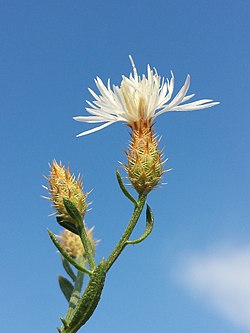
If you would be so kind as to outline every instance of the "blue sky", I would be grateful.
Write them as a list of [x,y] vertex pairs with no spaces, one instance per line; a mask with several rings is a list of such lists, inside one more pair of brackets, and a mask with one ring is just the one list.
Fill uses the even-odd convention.
[[[89,226],[95,225],[95,237],[101,239],[97,251],[97,258],[107,257],[123,231],[133,209],[119,191],[115,177],[115,169],[119,161],[125,161],[124,153],[129,137],[127,128],[121,122],[82,139],[75,135],[91,126],[73,121],[73,116],[85,114],[86,99],[92,99],[86,88],[94,88],[94,78],[98,75],[105,81],[109,78],[118,85],[122,74],[128,75],[131,70],[128,55],[132,54],[140,73],[145,72],[147,63],[156,67],[161,76],[169,77],[172,69],[175,74],[177,92],[188,73],[192,76],[190,92],[196,93],[196,99],[211,98],[222,103],[217,107],[191,113],[170,113],[157,118],[155,129],[162,139],[171,172],[164,179],[168,184],[150,194],[148,201],[155,214],[155,230],[143,244],[127,249],[109,273],[101,302],[96,312],[81,332],[114,332],[229,333],[250,332],[249,310],[250,288],[250,218],[250,190],[249,117],[250,2],[246,0],[177,1],[60,1],[1,1],[0,101],[1,107],[1,211],[2,229],[0,234],[1,248],[1,286],[0,315],[1,327],[4,332],[53,332],[66,308],[66,303],[57,286],[57,275],[62,273],[59,256],[45,232],[48,227],[57,234],[60,230],[53,217],[47,217],[53,210],[40,196],[46,194],[41,186],[45,181],[42,176],[49,173],[48,163],[55,158],[66,164],[70,161],[72,171],[82,173],[85,190],[91,191],[92,210],[87,214],[86,221]],[[135,234],[143,230],[143,218]]]

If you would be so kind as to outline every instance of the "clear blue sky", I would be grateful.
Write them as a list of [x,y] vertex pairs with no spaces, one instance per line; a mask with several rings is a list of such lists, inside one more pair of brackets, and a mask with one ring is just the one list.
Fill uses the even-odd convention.
[[[149,238],[140,245],[128,248],[109,274],[102,299],[96,312],[82,331],[88,333],[162,332],[181,333],[237,333],[250,331],[250,323],[234,309],[226,309],[229,303],[238,303],[242,313],[249,304],[242,294],[249,295],[249,282],[238,282],[247,271],[235,277],[238,288],[231,288],[231,273],[225,269],[217,278],[209,263],[213,258],[219,269],[234,256],[226,254],[248,249],[250,242],[250,156],[249,152],[250,94],[250,43],[250,2],[246,0],[233,0],[117,1],[112,0],[100,1],[14,1],[0,2],[0,26],[1,184],[1,230],[0,283],[1,287],[0,314],[1,331],[10,333],[23,332],[56,332],[55,328],[66,309],[66,303],[57,286],[57,275],[62,273],[59,256],[49,239],[46,230],[47,226],[57,234],[60,230],[53,217],[47,217],[52,211],[48,202],[39,197],[45,193],[41,186],[45,181],[42,176],[48,174],[48,162],[55,158],[66,164],[70,162],[74,173],[82,172],[85,190],[94,189],[89,198],[93,202],[91,211],[87,214],[86,221],[89,226],[95,225],[95,237],[101,240],[97,250],[97,258],[107,257],[121,234],[131,213],[132,207],[119,191],[115,177],[115,167],[125,159],[122,149],[126,148],[129,137],[127,127],[119,123],[83,138],[76,138],[76,134],[89,128],[87,124],[74,122],[72,116],[84,114],[85,100],[91,98],[86,88],[95,88],[93,78],[97,75],[118,85],[122,74],[128,75],[131,70],[128,55],[132,54],[140,73],[145,72],[147,63],[156,67],[161,76],[169,77],[172,69],[176,78],[176,89],[181,87],[187,74],[191,75],[191,92],[195,92],[197,98],[211,98],[222,103],[217,107],[191,113],[170,113],[157,118],[156,131],[162,138],[162,145],[169,160],[168,166],[174,170],[165,176],[166,185],[150,194],[148,200],[155,214],[155,229]],[[222,292],[226,305],[219,304],[221,288],[226,285],[237,294],[227,299],[227,292]],[[206,275],[202,269],[203,265],[209,271]],[[209,285],[214,278],[215,287]],[[144,224],[142,219],[138,234]]]

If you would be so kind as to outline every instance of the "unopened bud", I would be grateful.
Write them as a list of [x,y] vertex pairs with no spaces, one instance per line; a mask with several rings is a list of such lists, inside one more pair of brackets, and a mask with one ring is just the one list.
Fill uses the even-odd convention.
[[49,199],[53,202],[53,205],[57,212],[57,216],[63,221],[74,224],[75,222],[73,218],[69,213],[65,204],[65,202],[69,202],[79,213],[82,218],[84,217],[88,205],[86,201],[87,194],[83,193],[82,181],[80,177],[76,179],[74,175],[71,175],[69,166],[67,170],[61,163],[59,164],[54,160],[53,163],[50,167],[50,177],[47,178],[50,186],[49,188],[45,187],[49,192],[51,196]]
[[[76,259],[82,256],[86,258],[86,254],[83,245],[79,236],[66,229],[65,228],[59,236],[58,235],[59,242],[60,240],[61,245],[64,249],[72,258]],[[97,242],[93,239],[93,228],[86,230],[88,239],[92,248],[92,251],[95,252],[95,246]]]
[[134,128],[131,135],[132,139],[129,146],[129,150],[127,152],[128,163],[124,166],[128,174],[128,178],[129,178],[133,186],[139,194],[148,194],[151,190],[157,186],[163,173],[162,152],[158,149],[159,142],[155,136],[153,132],[152,127],[144,126],[146,127]]

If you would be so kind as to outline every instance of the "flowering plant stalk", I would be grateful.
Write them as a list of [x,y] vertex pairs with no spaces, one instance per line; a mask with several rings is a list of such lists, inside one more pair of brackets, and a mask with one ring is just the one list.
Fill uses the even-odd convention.
[[[158,115],[170,111],[192,111],[211,107],[219,103],[206,99],[184,104],[195,95],[186,95],[190,84],[190,78],[188,74],[183,87],[171,101],[174,88],[174,76],[171,71],[171,80],[161,79],[156,70],[151,70],[149,65],[147,69],[147,77],[138,75],[132,57],[130,57],[134,73],[127,77],[123,76],[120,87],[116,86],[111,87],[109,80],[107,88],[98,77],[95,82],[101,94],[101,96],[89,89],[95,99],[93,103],[87,101],[90,107],[86,109],[92,116],[77,116],[74,120],[90,123],[105,123],[100,126],[81,133],[77,136],[86,135],[102,129],[118,121],[125,121],[131,130],[131,140],[126,154],[128,163],[122,163],[132,186],[138,194],[136,200],[127,189],[117,168],[116,171],[117,181],[122,192],[133,205],[133,212],[130,220],[125,230],[107,259],[103,259],[97,264],[95,258],[95,249],[97,242],[93,236],[93,228],[89,229],[84,221],[88,205],[87,200],[88,193],[84,193],[81,178],[71,174],[70,169],[54,161],[50,167],[49,186],[44,186],[51,196],[47,199],[52,201],[55,210],[56,220],[63,229],[61,234],[57,236],[48,229],[50,238],[62,256],[62,264],[69,278],[59,276],[59,285],[68,303],[68,309],[64,317],[60,317],[62,324],[61,328],[57,328],[60,333],[75,333],[86,323],[93,314],[99,302],[105,282],[106,275],[126,246],[144,241],[152,231],[154,223],[153,212],[146,202],[148,194],[159,185],[163,174],[170,170],[164,170],[164,166],[167,160],[163,160],[163,153],[159,148],[159,141],[153,130],[153,121]],[[139,238],[135,239],[130,238],[144,208],[146,204],[146,223],[145,230]],[[83,280],[86,275],[89,279],[85,290],[83,290]]]

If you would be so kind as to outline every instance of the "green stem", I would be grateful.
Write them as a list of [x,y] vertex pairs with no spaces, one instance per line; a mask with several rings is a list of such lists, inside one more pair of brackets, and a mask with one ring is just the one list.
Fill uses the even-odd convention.
[[68,199],[63,199],[63,202],[66,209],[68,213],[74,221],[74,225],[77,229],[78,234],[80,237],[85,250],[89,265],[91,270],[94,270],[95,266],[96,266],[94,260],[94,254],[89,241],[87,235],[83,220],[82,221],[82,216],[73,202]]
[[79,235],[80,237],[86,253],[86,258],[87,256],[88,261],[91,271],[93,271],[96,266],[95,264],[93,251],[87,235],[86,228],[85,229],[84,225],[79,225],[78,223],[79,227],[78,229]]
[[113,251],[108,258],[106,262],[106,271],[108,271],[121,253],[126,245],[129,238],[133,230],[134,229],[141,214],[146,201],[146,197],[148,197],[144,194],[140,195],[137,201],[137,205],[135,206],[133,214],[129,223],[124,233],[116,246]]
[[143,234],[138,239],[134,240],[127,240],[126,245],[130,244],[134,245],[140,243],[146,239],[149,236],[153,229],[154,221],[154,217],[151,209],[148,204],[147,206],[146,213],[146,228]]
[[71,319],[75,308],[79,300],[81,295],[81,291],[83,283],[84,274],[80,271],[78,271],[74,287],[69,303],[69,307],[67,313],[65,317],[66,322],[70,322]]

